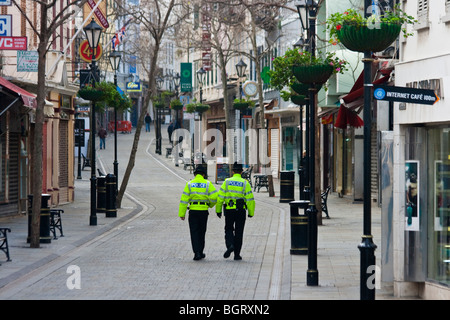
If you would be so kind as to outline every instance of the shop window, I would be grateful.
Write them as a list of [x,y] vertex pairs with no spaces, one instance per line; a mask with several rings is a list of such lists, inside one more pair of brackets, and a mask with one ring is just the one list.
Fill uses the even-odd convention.
[[431,129],[428,133],[428,226],[428,278],[443,284],[450,285],[450,129],[445,128],[441,129]]

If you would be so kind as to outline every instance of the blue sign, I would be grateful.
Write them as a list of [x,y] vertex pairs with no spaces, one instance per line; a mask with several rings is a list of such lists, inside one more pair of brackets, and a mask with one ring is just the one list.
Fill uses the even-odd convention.
[[378,100],[382,100],[384,99],[386,95],[386,91],[382,88],[376,88],[378,89],[374,90],[374,97]]

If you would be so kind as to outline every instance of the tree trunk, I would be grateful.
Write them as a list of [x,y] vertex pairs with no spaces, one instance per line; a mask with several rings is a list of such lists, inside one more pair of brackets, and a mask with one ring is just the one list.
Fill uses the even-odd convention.
[[41,31],[40,42],[38,48],[39,59],[38,68],[37,99],[37,104],[33,142],[34,146],[32,152],[33,161],[32,184],[31,188],[33,196],[32,212],[30,234],[30,248],[40,248],[40,220],[41,202],[43,170],[43,135],[44,113],[44,108],[46,92],[45,83],[45,72],[47,43],[49,42],[44,39],[48,39],[47,32],[47,10],[45,10],[45,5],[41,5]]

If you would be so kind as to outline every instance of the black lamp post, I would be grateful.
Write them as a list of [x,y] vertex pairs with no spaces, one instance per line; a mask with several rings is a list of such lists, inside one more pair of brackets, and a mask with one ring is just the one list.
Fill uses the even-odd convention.
[[[238,77],[239,77],[239,99],[242,99],[242,84],[241,77],[242,79],[245,75],[247,64],[245,64],[241,58],[240,61],[235,65]],[[239,112],[240,117],[239,122],[239,127],[241,130],[242,112],[242,111]],[[240,149],[240,146],[237,148]],[[241,143],[239,139],[239,143]]]
[[200,104],[202,104],[203,88],[204,79],[206,74],[206,71],[205,71],[202,66],[198,71],[197,69],[196,75],[200,90],[199,92],[200,94]]
[[[310,175],[309,179],[310,185],[310,202],[307,210],[308,214],[308,259],[307,282],[307,286],[318,286],[319,274],[317,267],[317,235],[318,231],[317,222],[317,210],[315,200],[315,158],[314,156],[316,152],[315,139],[316,97],[317,91],[315,83],[310,85],[309,92],[310,128],[309,141],[310,148],[309,157],[309,167]],[[303,29],[304,30],[309,26],[308,38],[309,44],[309,50],[314,57],[316,46],[315,42],[316,32],[316,18],[319,7],[317,1],[313,0],[305,0],[296,2],[297,9],[299,14]]]
[[[372,117],[371,112],[372,98],[371,91],[373,86],[371,78],[373,58],[371,52],[364,52],[363,64],[364,62],[364,107],[363,111],[364,129],[364,168],[363,173],[364,177],[363,192],[363,207],[364,211],[363,218],[363,233],[362,240],[358,247],[360,251],[360,300],[375,300],[375,286],[369,287],[369,278],[374,276],[369,273],[369,267],[374,266],[376,262],[375,255],[375,250],[377,247],[373,242],[373,237],[371,234],[371,150],[371,127]],[[369,0],[365,0],[365,17],[370,16],[369,9],[373,2]]]
[[[91,172],[91,197],[90,220],[90,225],[97,225],[96,206],[96,163],[95,140],[96,131],[95,106],[95,102],[92,100],[91,115]],[[97,69],[95,57],[97,48],[99,43],[100,37],[102,31],[102,27],[100,26],[93,20],[85,27],[83,29],[87,38],[89,45],[92,50],[92,54],[91,73],[97,74]],[[93,83],[91,84],[95,85],[96,76],[91,77]]]
[[[160,112],[159,108],[156,108],[156,122],[157,126],[156,135],[156,148],[155,153],[161,155],[161,150],[162,146],[161,125]],[[159,76],[156,80],[157,90],[161,92],[164,83],[164,79],[160,77]]]
[[[298,146],[299,150],[298,164],[299,186],[299,200],[307,200],[308,195],[304,189],[307,184],[307,171],[308,173],[307,166],[308,164],[306,160],[308,155],[305,155],[305,160],[303,157],[303,105],[300,105],[299,138]],[[293,46],[295,48],[303,50],[306,46],[304,38],[302,34],[297,41]],[[305,102],[306,110],[308,111],[308,106],[309,97],[305,97]],[[306,140],[308,146],[309,137],[307,134]],[[306,118],[308,119],[309,112],[307,112]],[[307,145],[305,149],[310,149]],[[307,122],[308,127],[309,129],[309,125]]]
[[[177,74],[173,77],[173,82],[175,87],[176,95],[176,99],[179,99],[179,91],[180,81],[180,77],[179,73],[175,73]],[[179,126],[179,110],[176,110],[176,121]]]
[[[118,172],[117,151],[117,108],[114,108],[114,119],[115,123],[114,128],[114,163],[113,161],[114,174],[116,178],[116,193],[117,195],[118,187]],[[114,71],[114,84],[117,90],[117,71],[119,68],[120,63],[121,59],[121,53],[114,50],[113,50],[111,54],[109,56],[111,66]]]

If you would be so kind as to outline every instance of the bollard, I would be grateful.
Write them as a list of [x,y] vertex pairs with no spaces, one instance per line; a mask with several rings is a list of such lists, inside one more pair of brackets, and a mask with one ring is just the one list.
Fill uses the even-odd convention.
[[108,174],[106,177],[106,217],[117,217],[116,200],[116,178],[114,174]]
[[294,195],[294,182],[295,172],[293,171],[281,171],[280,174],[280,198],[279,202],[281,203],[285,203],[290,202],[295,200]]
[[294,255],[308,255],[308,217],[306,214],[302,215],[299,215],[299,209],[303,209],[306,210],[310,202],[306,200],[300,200],[298,201],[292,201],[289,203],[290,207],[291,225],[291,248],[290,253]]
[[[42,194],[41,197],[40,223],[40,243],[51,243],[50,228],[50,209],[48,205],[48,201],[52,195],[49,194]],[[31,231],[32,213],[33,199],[33,195],[28,195],[29,202],[28,215],[28,232],[27,243],[30,243],[31,239]]]
[[106,189],[105,185],[106,179],[105,177],[98,177],[97,180],[97,209],[96,207],[97,213],[105,213],[106,211]]

